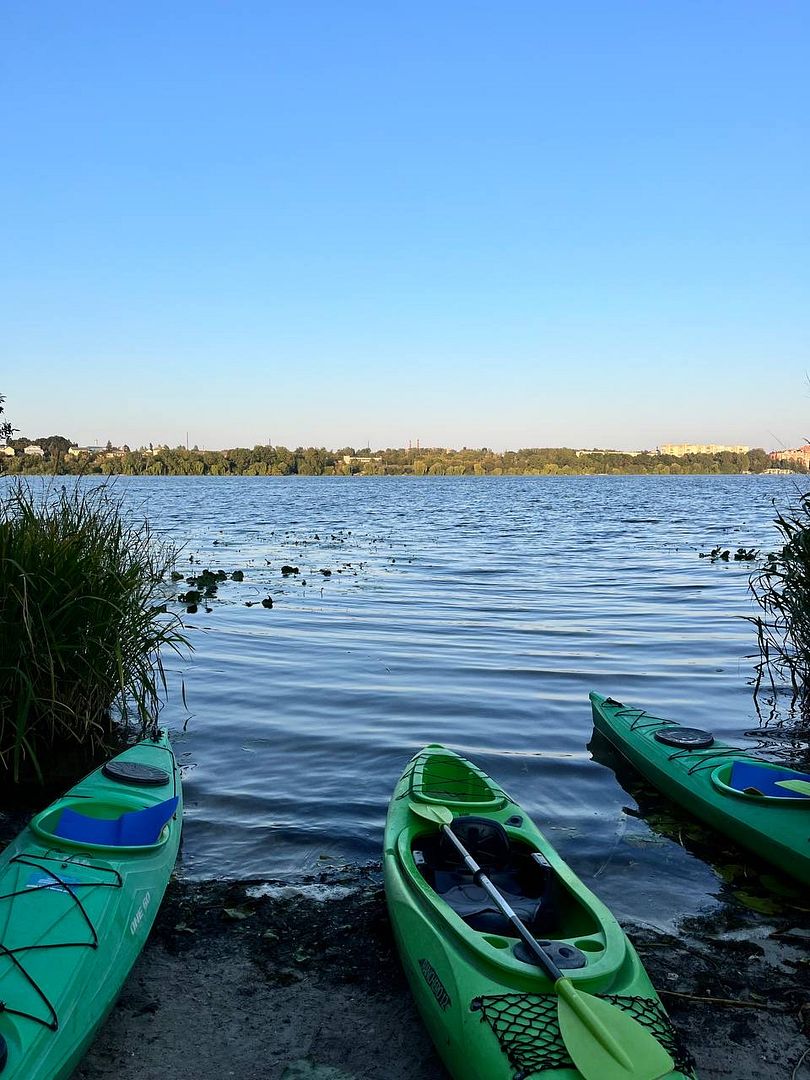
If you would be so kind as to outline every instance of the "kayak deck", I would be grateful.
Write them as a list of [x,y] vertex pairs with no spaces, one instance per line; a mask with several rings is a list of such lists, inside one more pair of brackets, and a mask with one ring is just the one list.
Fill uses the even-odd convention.
[[617,748],[625,758],[665,794],[714,827],[803,882],[810,883],[810,796],[778,786],[783,780],[810,779],[807,774],[751,756],[745,750],[714,739],[710,732],[700,732],[704,746],[678,745],[680,732],[687,732],[680,741],[697,742],[696,729],[683,728],[676,723],[593,692],[590,696],[595,728]]

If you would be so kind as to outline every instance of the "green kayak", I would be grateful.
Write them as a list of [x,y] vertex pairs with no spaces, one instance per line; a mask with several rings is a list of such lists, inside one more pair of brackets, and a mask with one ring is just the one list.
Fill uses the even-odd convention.
[[714,827],[806,884],[810,884],[810,796],[782,784],[810,780],[809,775],[755,758],[741,749],[715,740],[710,732],[684,726],[591,692],[594,725],[654,786]]
[[73,1072],[115,1000],[149,933],[173,868],[180,839],[182,816],[180,773],[166,735],[142,741],[98,768],[36,817],[0,856],[0,1076],[5,1080],[65,1080]]
[[689,1064],[657,995],[633,947],[607,908],[582,884],[524,812],[481,770],[443,746],[429,745],[412,759],[397,785],[386,821],[384,867],[387,903],[401,959],[420,1013],[441,1057],[455,1080],[524,1080],[541,1077],[570,1080],[581,1077],[564,1042],[557,1016],[558,998],[550,981],[508,921],[452,850],[438,826],[422,818],[426,807],[444,807],[453,812],[452,831],[486,872],[490,881],[578,990],[594,995],[634,1018],[670,1052],[678,1070],[668,1077],[692,1077]]

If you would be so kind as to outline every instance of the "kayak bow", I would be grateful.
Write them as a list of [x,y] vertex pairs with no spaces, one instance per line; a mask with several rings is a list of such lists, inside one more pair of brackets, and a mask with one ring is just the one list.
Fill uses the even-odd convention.
[[180,773],[166,735],[142,741],[93,772],[36,817],[0,856],[0,1075],[3,1080],[65,1080],[71,1075],[115,1000],[150,931],[174,865],[180,840],[182,813]]

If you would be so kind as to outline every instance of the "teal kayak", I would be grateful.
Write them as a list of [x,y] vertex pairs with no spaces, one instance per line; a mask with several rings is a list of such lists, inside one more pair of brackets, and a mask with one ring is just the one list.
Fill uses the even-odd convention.
[[760,759],[714,738],[710,732],[683,726],[594,692],[590,694],[595,728],[658,789],[709,824],[805,884],[810,884],[810,796],[783,784],[810,781],[810,775]]
[[694,1074],[638,955],[610,911],[586,888],[517,803],[475,765],[442,746],[430,745],[413,758],[396,786],[386,821],[384,867],[386,897],[397,947],[417,1006],[438,1051],[454,1080],[582,1080],[573,1060],[578,1048],[564,1041],[558,1016],[559,998],[549,977],[530,955],[513,926],[491,902],[477,880],[447,848],[441,833],[422,816],[426,808],[442,806],[453,813],[453,829],[519,918],[551,955],[577,990],[631,1017],[668,1051],[675,1067],[665,1074],[672,1080]]
[[118,995],[150,931],[174,866],[181,834],[182,806],[180,771],[166,735],[140,742],[87,776],[34,819],[0,856],[0,1076],[5,1080],[68,1080]]

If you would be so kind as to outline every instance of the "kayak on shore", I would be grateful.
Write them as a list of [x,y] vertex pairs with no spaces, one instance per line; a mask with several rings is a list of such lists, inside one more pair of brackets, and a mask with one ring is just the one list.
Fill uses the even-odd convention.
[[760,759],[714,738],[709,731],[685,727],[594,692],[590,694],[595,728],[656,787],[707,823],[806,884],[810,884],[810,794],[801,790],[803,783],[810,783],[810,775]]
[[0,856],[0,1073],[5,1080],[65,1080],[72,1074],[119,993],[149,934],[174,865],[180,840],[182,813],[181,775],[166,734],[140,742],[98,768],[34,818]]
[[[610,1025],[612,1016],[621,1028],[631,1016],[630,1034],[651,1045],[666,1065],[647,1076],[692,1077],[691,1064],[632,945],[608,909],[581,882],[517,804],[476,766],[442,746],[430,745],[413,757],[396,787],[386,821],[384,863],[386,897],[397,947],[419,1011],[438,1051],[455,1080],[525,1080],[543,1077],[570,1080],[582,1077],[578,1031],[588,1040],[588,1032],[575,1021],[568,1026],[561,1001],[565,982],[586,1012],[591,1008]],[[643,1076],[643,1070],[616,1071],[616,1061],[606,1054],[602,1070],[597,1054],[596,1067],[587,1070],[589,1077]],[[532,938],[565,977],[555,982],[536,957]],[[516,923],[504,911],[515,915],[530,939],[515,930]],[[491,898],[494,894],[507,902],[505,909]],[[459,847],[471,857],[467,862],[458,856]]]

